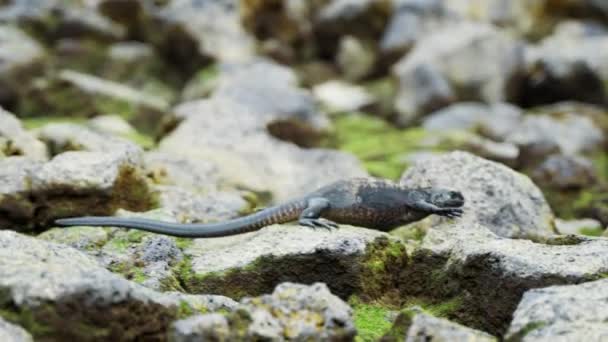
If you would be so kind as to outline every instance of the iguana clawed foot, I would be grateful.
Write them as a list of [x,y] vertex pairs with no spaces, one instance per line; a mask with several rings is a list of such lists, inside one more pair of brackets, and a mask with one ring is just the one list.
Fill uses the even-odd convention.
[[338,224],[332,221],[326,219],[320,218],[315,219],[309,218],[302,218],[299,220],[299,224],[303,226],[309,227],[314,229],[321,228],[325,229],[330,230],[330,231],[338,228]]
[[461,208],[441,208],[438,212],[434,213],[440,216],[451,218],[461,217],[463,213],[463,209]]

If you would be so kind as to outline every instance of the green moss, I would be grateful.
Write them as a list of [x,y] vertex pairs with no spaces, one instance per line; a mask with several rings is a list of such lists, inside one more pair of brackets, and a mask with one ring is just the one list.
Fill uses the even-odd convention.
[[405,245],[399,240],[382,237],[377,239],[367,247],[364,258],[361,263],[362,269],[360,279],[361,295],[368,299],[381,299],[391,303],[391,297],[398,288],[398,276],[407,263],[407,255]]
[[537,321],[539,322],[531,322],[527,324],[517,333],[505,340],[507,342],[513,342],[520,341],[531,332],[542,328],[547,325],[547,323],[542,321]]
[[443,318],[448,318],[453,313],[459,310],[463,307],[463,299],[460,297],[455,297],[448,300],[440,302],[434,303],[430,302],[425,299],[421,298],[410,298],[404,306],[405,310],[409,310],[413,307],[419,307],[426,313],[433,316]]
[[357,297],[353,296],[349,301],[349,303],[353,309],[354,313],[354,321],[357,332],[356,341],[376,341],[386,333],[391,327],[392,323],[389,317],[393,311],[380,305],[370,304],[366,304],[360,301]]
[[604,231],[605,230],[601,227],[589,227],[591,228],[584,227],[586,228],[581,228],[579,231],[582,235],[598,237],[603,235]]
[[399,130],[391,126],[383,120],[359,113],[352,113],[335,117],[335,138],[328,144],[343,150],[352,153],[359,158],[370,173],[375,176],[391,179],[398,179],[407,166],[406,157],[408,153],[420,150],[422,140],[428,135],[423,129],[415,128],[404,130]]
[[55,123],[66,123],[83,124],[86,122],[86,118],[63,117],[48,117],[33,117],[23,118],[21,121],[24,127],[29,130],[36,129],[40,128],[48,124]]
[[136,131],[133,133],[122,136],[125,138],[137,144],[143,148],[148,149],[150,149],[155,146],[155,142],[153,137],[149,135],[140,133]]
[[47,336],[51,335],[54,330],[51,326],[41,323],[35,318],[34,314],[31,310],[27,309],[12,309],[14,310],[0,308],[0,317],[8,321],[18,325],[22,327],[34,336]]

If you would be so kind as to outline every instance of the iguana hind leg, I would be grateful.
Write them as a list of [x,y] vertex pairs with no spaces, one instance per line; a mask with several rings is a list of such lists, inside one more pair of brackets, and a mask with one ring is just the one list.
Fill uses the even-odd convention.
[[337,228],[339,226],[334,222],[320,217],[324,210],[328,209],[330,205],[329,201],[327,199],[320,197],[315,197],[309,199],[306,207],[300,215],[298,220],[300,225],[309,227],[314,228],[322,228],[330,230]]

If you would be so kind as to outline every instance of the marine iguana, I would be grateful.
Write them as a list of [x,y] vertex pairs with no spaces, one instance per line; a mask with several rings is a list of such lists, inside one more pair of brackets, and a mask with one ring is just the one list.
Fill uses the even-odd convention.
[[224,222],[207,224],[185,224],[165,222],[140,218],[94,217],[80,217],[59,219],[54,222],[61,226],[112,226],[128,228],[181,237],[199,238],[220,237],[253,231],[272,224],[293,221],[297,219],[300,225],[314,228],[337,229],[337,223],[349,224],[386,231],[398,226],[419,220],[432,214],[453,218],[462,216],[464,199],[460,192],[431,188],[410,189],[385,180],[366,178],[354,178],[347,180],[341,180],[321,188],[301,198],[276,206],[264,209],[250,215]]

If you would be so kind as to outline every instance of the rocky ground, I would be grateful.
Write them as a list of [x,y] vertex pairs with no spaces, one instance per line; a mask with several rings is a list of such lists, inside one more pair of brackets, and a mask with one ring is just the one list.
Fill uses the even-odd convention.
[[[158,0],[0,0],[0,341],[110,340],[229,341],[235,340],[428,341],[600,341],[608,339],[608,234],[603,231],[608,222],[608,5],[598,0],[550,1],[399,0],[241,1]],[[340,178],[385,177],[408,187],[440,187],[461,191],[466,199],[463,218],[449,219],[432,216],[387,233],[348,225],[330,233],[290,224],[273,225],[251,233],[214,239],[185,239],[110,227],[54,228],[55,218],[88,215],[139,216],[172,222],[215,222],[234,218],[306,193]]]

